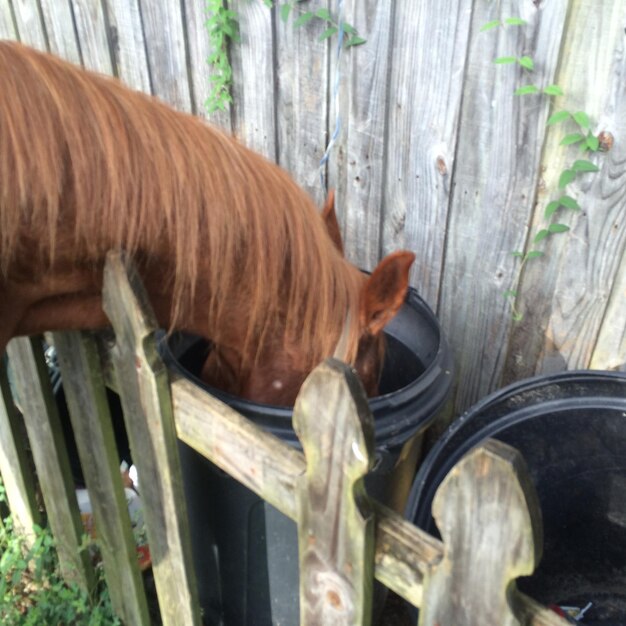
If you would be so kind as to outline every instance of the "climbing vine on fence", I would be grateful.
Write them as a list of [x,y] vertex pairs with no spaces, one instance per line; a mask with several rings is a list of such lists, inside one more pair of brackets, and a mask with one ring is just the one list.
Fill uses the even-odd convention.
[[[208,113],[226,109],[232,101],[231,93],[233,76],[229,55],[229,45],[240,42],[238,14],[227,6],[227,0],[207,0],[206,9],[207,14],[206,27],[209,37],[212,52],[207,61],[212,68],[211,83],[211,91],[204,105]],[[345,48],[362,44],[366,41],[351,24],[340,21],[331,11],[324,7],[308,11],[309,4],[307,0],[291,0],[280,2],[272,0],[261,0],[269,10],[276,6],[282,22],[287,22],[291,19],[295,28],[299,28],[311,22],[321,22],[327,27],[319,37],[320,42],[326,40],[342,32],[346,36],[344,44]]]
[[[535,233],[526,252],[513,251],[512,256],[520,260],[513,286],[503,293],[510,303],[513,319],[518,322],[524,317],[516,303],[519,295],[519,286],[523,270],[527,263],[544,256],[545,252],[536,246],[553,235],[568,232],[570,227],[559,220],[564,211],[581,211],[577,200],[566,192],[568,186],[579,176],[592,172],[596,172],[600,169],[592,162],[584,158],[578,158],[560,173],[557,190],[554,190],[554,197],[546,206],[544,210],[545,225]],[[588,114],[583,111],[560,110],[553,113],[546,122],[548,126],[559,124],[569,125],[570,132],[564,136],[560,143],[564,147],[578,145],[582,153],[595,153],[609,148],[607,134],[602,133],[597,138],[592,131],[592,123]],[[515,89],[514,95],[522,97],[536,95],[547,97],[564,96],[564,91],[559,85],[551,85],[541,88],[532,81]],[[535,70],[534,60],[528,56],[505,56],[494,59],[496,65],[514,65],[522,68],[525,76],[530,76]],[[488,31],[496,28],[517,27],[523,26],[527,23],[522,19],[514,17],[503,20],[493,20],[482,26],[481,32]]]

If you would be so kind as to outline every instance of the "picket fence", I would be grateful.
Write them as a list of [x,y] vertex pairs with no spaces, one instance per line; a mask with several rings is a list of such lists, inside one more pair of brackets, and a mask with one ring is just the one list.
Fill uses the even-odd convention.
[[[360,384],[350,368],[332,358],[319,366],[305,382],[297,399],[293,419],[304,453],[280,441],[187,380],[168,373],[158,354],[154,337],[156,322],[136,272],[120,253],[109,254],[104,279],[104,306],[116,332],[114,341],[79,332],[53,334],[79,453],[92,502],[100,549],[114,607],[126,625],[148,625],[150,618],[122,485],[104,383],[113,384],[121,396],[129,438],[139,475],[151,478],[141,482],[141,495],[163,625],[188,626],[201,623],[177,447],[178,437],[298,524],[301,625],[370,624],[374,578],[420,609],[420,624],[445,626],[530,624],[537,626],[565,624],[559,616],[517,591],[511,581],[533,571],[541,551],[541,529],[536,497],[519,453],[493,440],[469,453],[450,473],[439,490],[432,509],[444,542],[430,536],[366,495],[362,479],[372,466],[374,449],[372,416]],[[37,338],[14,338],[8,350],[23,419],[13,404],[5,371],[1,376],[0,429],[0,469],[17,527],[26,535],[40,516],[35,502],[33,477],[25,457],[24,423],[50,526],[56,540],[65,577],[89,588],[94,577],[89,559],[81,546],[83,530],[41,343]]]

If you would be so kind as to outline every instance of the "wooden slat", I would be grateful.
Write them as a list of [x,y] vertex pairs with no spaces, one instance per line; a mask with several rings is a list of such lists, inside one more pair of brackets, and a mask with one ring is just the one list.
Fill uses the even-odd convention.
[[43,51],[47,51],[47,44],[45,31],[42,23],[37,0],[12,0],[12,4],[14,11],[15,21],[20,41]]
[[[520,626],[507,599],[515,578],[532,574],[540,557],[542,546],[541,528],[534,520],[540,523],[541,517],[538,500],[521,455],[514,449],[500,442],[493,440],[469,453],[451,470],[439,487],[433,501],[433,516],[444,541],[444,557],[427,575],[424,588],[424,601],[420,613],[420,626],[435,626],[441,624],[453,624],[457,626],[473,626],[477,624],[497,624],[503,626]],[[475,578],[480,571],[479,585]]]
[[[505,378],[505,382],[533,374],[589,367],[598,337],[605,322],[623,329],[626,324],[626,293],[620,287],[618,275],[626,246],[626,175],[623,165],[626,155],[626,147],[622,139],[626,134],[626,100],[623,87],[626,80],[626,62],[623,54],[624,32],[622,24],[626,10],[626,2],[576,0],[571,2],[568,26],[561,53],[562,62],[556,80],[566,93],[555,101],[555,110],[585,111],[594,122],[594,132],[609,131],[617,138],[610,153],[591,157],[602,170],[596,174],[586,174],[567,187],[566,193],[576,198],[582,209],[579,213],[564,211],[557,217],[572,228],[570,232],[549,238],[545,245],[546,257],[528,264],[521,286],[521,306],[525,316],[523,323],[514,328]],[[544,224],[543,211],[548,201],[559,197],[558,182],[561,171],[582,156],[576,147],[566,149],[558,144],[567,132],[574,132],[575,128],[558,125],[550,129],[542,161],[543,181],[533,225],[534,233]],[[626,362],[625,344],[617,341],[612,347],[605,344],[603,359],[598,352],[593,360],[595,368]],[[620,333],[616,335],[607,329],[608,334],[619,339]],[[610,315],[606,309],[611,296]]]
[[[383,207],[384,158],[387,117],[387,105],[391,68],[391,55],[387,54],[394,36],[392,20],[394,3],[368,0],[364,2],[345,3],[345,21],[353,26],[367,38],[367,44],[343,50],[339,88],[341,131],[335,147],[331,150],[329,164],[329,186],[336,189],[336,207],[344,233],[344,247],[349,260],[364,269],[372,270],[380,259],[381,245],[380,229]],[[329,78],[330,114],[328,124],[329,136],[334,132],[337,112],[334,103],[334,94],[338,36],[334,35],[330,41],[331,68]],[[344,43],[350,35],[345,34]]]
[[6,368],[2,361],[0,369],[0,473],[6,492],[9,505],[16,529],[30,545],[34,539],[33,528],[34,523],[40,525],[41,521],[35,495],[35,480],[27,459],[25,435],[22,431],[21,419],[14,405],[8,381]]
[[[384,187],[384,213],[380,236],[384,254],[406,246],[418,256],[411,273],[411,282],[434,310],[437,306],[440,292],[446,243],[446,225],[453,187],[459,118],[464,85],[463,80],[473,4],[472,0],[445,0],[437,2],[395,2],[393,48],[391,55],[388,119]],[[488,80],[481,78],[483,86],[488,87]],[[468,122],[468,133],[473,129]]]
[[102,3],[89,0],[71,0],[76,28],[79,37],[82,61],[85,67],[91,70],[107,74],[113,74],[112,58],[109,49],[106,24]]
[[371,624],[373,582],[374,518],[365,490],[363,479],[372,466],[374,457],[374,423],[363,389],[346,364],[333,360],[328,360],[313,371],[302,386],[294,408],[293,425],[304,450],[308,471],[300,478],[297,490],[299,560],[300,564],[300,625]]
[[11,6],[11,2],[0,2],[0,39],[8,39],[13,40],[17,39]]
[[143,508],[160,607],[164,626],[174,625],[189,626],[200,623],[196,583],[191,557],[191,550],[176,436],[168,385],[167,372],[158,356],[153,338],[157,324],[138,276],[132,268],[126,265],[121,253],[109,253],[105,267],[103,293],[104,309],[115,330],[116,342],[112,355],[130,443],[139,478]]
[[134,539],[120,472],[118,455],[104,383],[99,368],[99,360],[93,339],[87,334],[82,335],[78,332],[54,333],[54,341],[62,373],[63,385],[82,468],[90,498],[100,548],[105,568],[105,573],[113,607],[117,615],[127,624],[150,625],[150,620],[147,602],[140,572]]
[[62,572],[65,578],[76,582],[85,590],[92,589],[94,579],[88,552],[81,548],[83,530],[57,408],[55,403],[44,357],[40,338],[16,338],[9,342],[7,350],[15,380],[20,408],[23,414],[38,477],[41,487],[50,527],[55,540]]
[[275,106],[274,97],[275,90],[273,41],[272,26],[272,12],[261,2],[249,2],[245,0],[236,0],[231,7],[237,12],[240,25],[241,42],[231,46],[231,62],[233,70],[233,95],[235,102],[233,108],[233,129],[235,134],[244,144],[273,161],[276,160]]
[[40,4],[50,51],[73,63],[81,65],[81,56],[74,29],[74,22],[70,0],[40,0]]
[[[510,252],[523,248],[537,184],[540,152],[536,147],[542,145],[548,111],[548,99],[515,97],[514,90],[526,81],[522,69],[513,65],[499,66],[493,63],[495,58],[532,50],[536,66],[541,68],[541,84],[552,84],[567,7],[565,3],[548,3],[540,6],[520,0],[506,0],[500,3],[474,3],[460,122],[461,133],[457,145],[446,247],[444,276],[438,317],[453,349],[458,375],[455,403],[457,412],[462,411],[499,385],[504,366],[504,350],[513,322],[508,302],[503,296],[514,280],[518,268]],[[503,19],[511,15],[528,20],[526,27],[499,29],[481,33],[479,28],[492,19]]]
[[[326,28],[322,23],[311,22],[299,28],[294,26],[292,17],[285,25],[276,12],[276,111],[278,146],[278,163],[290,172],[294,178],[313,198],[320,208],[325,200],[326,192],[321,186],[319,176],[319,165],[329,139],[328,128],[328,57],[329,43],[317,41]],[[318,2],[315,8],[329,7],[329,1]],[[304,4],[300,8],[307,10]]]
[[192,90],[193,96],[192,107],[195,114],[206,118],[212,123],[231,133],[232,129],[230,106],[224,111],[218,110],[208,115],[205,107],[205,103],[211,91],[211,83],[212,69],[208,62],[209,55],[213,52],[205,25],[207,18],[206,2],[198,2],[193,1],[185,3],[185,22],[187,30],[187,35],[189,58],[189,71],[192,83]]
[[137,90],[147,93],[151,93],[150,78],[139,4],[139,0],[104,0],[109,27],[112,56],[118,77],[127,85]]
[[152,93],[179,110],[188,112],[192,111],[190,88],[188,80],[188,69],[185,45],[185,35],[180,2],[155,2],[151,0],[140,0],[141,15],[151,78]]

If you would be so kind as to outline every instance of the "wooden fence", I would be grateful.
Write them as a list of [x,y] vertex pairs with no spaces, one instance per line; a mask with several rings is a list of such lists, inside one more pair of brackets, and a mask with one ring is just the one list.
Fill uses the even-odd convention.
[[[316,19],[297,29],[261,0],[229,0],[228,5],[238,14],[240,39],[228,48],[233,71],[232,107],[207,117],[231,130],[245,143],[284,166],[321,203],[326,192],[320,181],[319,163],[339,115],[342,128],[322,173],[337,192],[339,213],[349,259],[370,270],[382,254],[404,246],[418,254],[411,281],[435,311],[453,349],[458,373],[454,399],[457,414],[502,384],[534,374],[576,368],[626,368],[626,196],[625,187],[626,55],[624,49],[625,0],[461,0],[343,1],[344,17],[368,41],[345,51],[337,62],[336,39],[318,40],[327,25]],[[116,75],[134,88],[153,93],[180,109],[204,115],[212,71],[205,61],[211,52],[205,25],[205,0],[158,2],[150,0],[1,0],[0,37],[18,39],[99,71]],[[547,255],[524,266],[516,305],[525,314],[522,322],[515,323],[503,292],[513,287],[521,264],[510,252],[531,249],[534,235],[542,227],[545,204],[556,197],[559,172],[576,158],[576,148],[564,149],[558,145],[566,131],[560,125],[546,127],[551,98],[512,95],[515,88],[533,78],[521,66],[494,66],[495,56],[528,55],[535,61],[534,80],[542,87],[557,82],[566,94],[553,100],[553,110],[587,111],[594,133],[610,132],[615,142],[610,152],[595,157],[601,173],[580,177],[567,188],[583,209],[558,217],[572,230],[537,245]],[[480,32],[484,23],[513,16],[524,18],[526,26]],[[337,17],[338,0],[306,0],[294,12],[327,8]]]
[[[304,453],[275,438],[187,380],[174,376],[170,386],[153,337],[157,325],[136,274],[117,253],[110,255],[105,270],[104,303],[115,330],[115,341],[99,348],[92,335],[75,332],[54,335],[79,454],[92,500],[96,528],[113,604],[126,625],[150,624],[106,401],[105,380],[113,382],[121,395],[127,429],[141,483],[141,494],[163,624],[187,626],[200,623],[176,436],[298,523],[301,625],[370,624],[374,578],[421,609],[420,625],[558,625],[566,622],[514,589],[513,578],[532,573],[542,550],[537,500],[518,452],[494,440],[470,453],[453,469],[438,491],[433,509],[444,543],[421,531],[366,495],[362,478],[373,467],[373,420],[360,384],[351,369],[332,359],[319,366],[304,383],[294,410],[294,422]],[[11,341],[9,353],[36,470],[65,575],[89,587],[92,567],[80,547],[82,530],[67,459],[39,341],[20,337]],[[3,372],[0,418],[0,467],[15,520],[26,533],[38,516],[17,415]]]

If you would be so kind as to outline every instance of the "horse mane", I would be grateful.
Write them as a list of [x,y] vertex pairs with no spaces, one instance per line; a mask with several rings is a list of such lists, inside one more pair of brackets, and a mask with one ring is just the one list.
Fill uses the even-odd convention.
[[[173,328],[193,304],[198,284],[209,286],[207,313],[215,333],[228,324],[233,301],[243,304],[248,318],[246,344],[258,352],[271,338],[271,331],[278,318],[285,324],[287,334],[308,358],[307,369],[332,353],[350,306],[358,302],[359,274],[343,260],[330,239],[312,201],[283,170],[196,117],[177,112],[156,99],[123,86],[117,80],[80,69],[56,57],[7,41],[0,44],[0,274],[6,277],[18,253],[24,232],[36,232],[49,265],[70,244],[78,261],[99,262],[111,247],[148,256],[165,243],[175,252],[175,268],[170,279],[174,304],[171,324]],[[353,323],[345,360],[355,361],[358,338]]]

